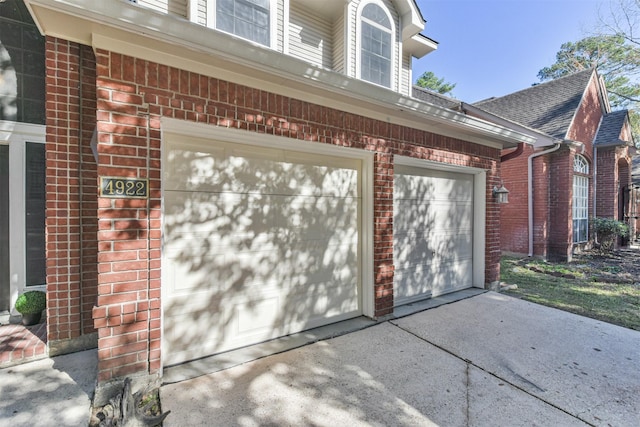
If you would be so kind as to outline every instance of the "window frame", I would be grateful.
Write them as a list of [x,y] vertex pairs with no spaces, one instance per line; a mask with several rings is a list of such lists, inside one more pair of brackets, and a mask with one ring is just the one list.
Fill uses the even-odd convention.
[[241,36],[218,28],[217,21],[217,0],[206,0],[206,11],[207,27],[242,39],[260,46],[262,46],[273,49],[277,46],[277,15],[278,9],[277,10],[278,0],[269,0],[269,41],[266,45],[261,43]]
[[0,144],[9,144],[9,220],[10,246],[9,251],[10,257],[9,261],[10,283],[10,301],[11,315],[16,315],[15,308],[15,302],[19,294],[27,290],[46,290],[46,283],[27,285],[26,222],[26,149],[27,143],[46,144],[46,126],[17,122],[0,120]]
[[[397,83],[397,48],[396,44],[397,32],[396,24],[393,16],[385,4],[377,0],[363,1],[358,7],[356,14],[356,77],[359,79],[388,89],[395,90]],[[362,53],[363,19],[369,21],[362,16],[364,9],[370,5],[374,5],[378,7],[384,12],[388,19],[391,27],[389,35],[390,37],[389,78],[389,87],[363,78]],[[365,22],[368,24],[381,29],[376,23]]]
[[589,177],[589,162],[583,155],[577,155],[574,157],[573,168],[572,191],[572,228],[573,236],[572,240],[574,244],[586,243],[589,239],[589,190],[590,186]]

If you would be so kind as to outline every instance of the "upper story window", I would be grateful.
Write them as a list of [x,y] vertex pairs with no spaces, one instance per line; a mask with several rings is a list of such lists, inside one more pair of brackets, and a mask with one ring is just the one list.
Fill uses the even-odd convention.
[[270,6],[271,0],[215,0],[215,28],[264,45],[270,46]]
[[381,6],[373,3],[370,3],[363,7],[361,14],[360,33],[360,78],[367,81],[386,87],[391,87],[392,77],[392,49],[393,31],[392,22],[389,16]]
[[0,120],[5,120],[39,124],[45,124],[45,42],[22,0],[8,0],[0,2]]

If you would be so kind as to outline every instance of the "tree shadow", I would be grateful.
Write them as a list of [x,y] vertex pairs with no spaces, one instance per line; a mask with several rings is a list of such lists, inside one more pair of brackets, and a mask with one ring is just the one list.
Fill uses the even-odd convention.
[[200,140],[192,144],[165,143],[163,259],[163,357],[165,366],[191,360],[357,316],[361,314],[359,247],[360,186],[358,162],[324,156],[319,158],[298,153]]
[[309,425],[437,425],[443,423],[460,426],[465,422],[466,380],[466,368],[465,363],[449,356],[387,322],[358,332],[251,362],[247,364],[182,383],[166,386],[161,389],[162,399],[173,412],[166,422],[199,425],[214,414],[219,425]]
[[394,262],[395,266],[394,293],[397,305],[447,293],[473,286],[473,175],[467,175],[402,166],[396,166],[394,177]]

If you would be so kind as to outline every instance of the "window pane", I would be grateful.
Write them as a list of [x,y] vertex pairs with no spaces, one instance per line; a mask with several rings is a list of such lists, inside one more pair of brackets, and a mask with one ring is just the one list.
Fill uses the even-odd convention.
[[392,28],[388,17],[383,10],[378,6],[373,4],[369,4],[364,7],[362,13],[362,17],[370,20],[388,29]]
[[588,197],[589,191],[589,181],[588,177],[576,175],[573,179],[573,243],[587,242],[588,238],[588,225],[589,201]]
[[[2,63],[0,74],[0,119],[40,124],[44,124],[45,78],[45,53],[44,37],[41,36],[26,7],[22,1],[11,0],[1,3],[0,10],[0,63]],[[36,113],[33,109],[41,106],[42,110]]]
[[384,31],[365,22],[362,22],[361,27],[361,79],[368,81],[387,87],[391,87],[391,35]]
[[25,218],[26,234],[25,238],[26,248],[26,282],[27,286],[44,284],[46,279],[45,240],[45,186],[46,182],[45,173],[45,145],[40,143],[31,143],[27,142],[25,147],[26,155],[25,208]]
[[269,0],[218,0],[216,3],[216,27],[221,30],[265,45],[269,45],[269,29],[270,25],[269,20]]
[[9,245],[9,146],[0,144],[0,310],[8,310],[10,302]]

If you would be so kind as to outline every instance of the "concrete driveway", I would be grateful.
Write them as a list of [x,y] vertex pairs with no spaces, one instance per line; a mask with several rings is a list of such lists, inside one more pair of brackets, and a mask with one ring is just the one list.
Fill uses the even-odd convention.
[[640,332],[634,331],[494,293],[489,292],[468,299],[376,325],[366,329],[251,362],[212,374],[161,387],[163,410],[172,410],[164,426],[265,426],[427,426],[431,425],[450,426],[576,426],[589,425],[640,426]]

